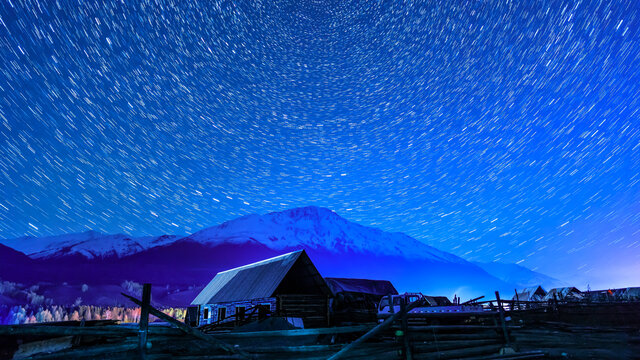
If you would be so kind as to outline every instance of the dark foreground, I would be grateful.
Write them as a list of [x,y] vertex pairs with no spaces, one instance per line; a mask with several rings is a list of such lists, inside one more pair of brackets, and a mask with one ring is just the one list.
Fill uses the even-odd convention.
[[[620,326],[609,324],[605,326],[577,323],[585,316],[561,316],[563,309],[507,312],[498,310],[472,314],[407,314],[407,310],[419,304],[409,304],[404,310],[388,317],[384,322],[335,327],[310,329],[253,331],[213,330],[203,331],[191,328],[165,315],[165,324],[147,326],[143,324],[121,325],[114,321],[74,322],[49,324],[0,326],[0,359],[89,359],[98,358],[121,359],[349,359],[621,359],[640,359],[640,329],[635,324]],[[159,311],[150,307],[149,312],[155,316]]]

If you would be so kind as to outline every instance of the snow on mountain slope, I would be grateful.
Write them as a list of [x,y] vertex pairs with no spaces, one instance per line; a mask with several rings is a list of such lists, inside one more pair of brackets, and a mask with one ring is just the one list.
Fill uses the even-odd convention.
[[48,281],[73,284],[106,285],[117,285],[125,281],[148,282],[164,286],[168,284],[186,286],[206,284],[218,272],[301,248],[305,249],[323,276],[388,279],[401,291],[424,291],[428,293],[473,297],[497,290],[512,291],[514,285],[498,279],[479,267],[456,256],[436,249],[401,233],[390,233],[350,222],[328,209],[316,207],[305,207],[261,215],[250,215],[199,231],[187,237],[172,236],[132,238],[124,234],[109,235],[93,232],[38,238],[23,238],[0,241],[6,245],[29,255],[31,265],[1,269],[0,277],[26,283]]
[[424,259],[456,263],[466,263],[466,261],[454,255],[434,248],[402,233],[391,233],[364,226],[348,221],[329,209],[310,206],[261,215],[249,215],[226,222],[220,225],[204,229],[186,237],[167,235],[156,237],[133,237],[123,234],[105,234],[94,231],[45,237],[24,237],[13,239],[0,240],[0,243],[26,254],[32,258],[54,258],[69,255],[81,255],[87,258],[123,257],[156,247],[170,244],[181,239],[190,240],[209,245],[228,243],[239,244],[249,241],[256,241],[274,250],[280,250],[294,248],[326,249],[334,252],[364,252],[416,259]]
[[81,255],[89,259],[102,258],[113,256],[120,257],[136,253],[152,247],[166,244],[176,240],[179,236],[168,235],[157,237],[150,236],[133,238],[124,234],[105,234],[95,231],[44,237],[23,237],[12,239],[0,240],[1,243],[25,254],[34,259],[58,257],[68,255]]
[[466,263],[466,261],[452,254],[441,251],[404,234],[384,232],[378,229],[364,226],[348,221],[329,209],[312,206],[261,215],[248,215],[213,227],[207,228],[192,234],[188,238],[196,242],[213,244],[220,243],[241,243],[253,239],[273,249],[284,249],[296,247],[303,247],[313,249],[323,248],[336,252],[367,252],[375,254],[395,255],[407,258],[415,258],[457,263]]
[[69,255],[81,255],[87,258],[123,257],[156,247],[170,244],[181,239],[186,239],[209,245],[228,243],[240,244],[249,241],[256,241],[274,250],[280,250],[294,248],[325,249],[335,252],[364,252],[404,257],[410,259],[423,259],[456,263],[466,263],[466,261],[452,254],[439,250],[402,233],[391,233],[364,226],[348,221],[329,209],[310,206],[261,215],[249,215],[226,222],[220,225],[204,229],[184,238],[179,236],[167,235],[156,237],[133,237],[123,234],[105,234],[95,231],[44,237],[24,237],[13,239],[0,240],[0,243],[26,254],[32,258],[54,258]]

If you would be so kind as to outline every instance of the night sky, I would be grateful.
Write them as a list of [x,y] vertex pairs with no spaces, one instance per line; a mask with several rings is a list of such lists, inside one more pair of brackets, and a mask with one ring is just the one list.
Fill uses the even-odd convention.
[[105,4],[59,0],[27,1],[0,1],[0,238],[96,230],[134,235],[185,234],[240,216],[309,205],[326,206],[349,220],[390,231],[400,231],[469,260],[514,262],[579,285],[605,280],[611,286],[640,285],[640,196],[640,3],[635,1],[430,1],[402,3],[398,1],[182,1],[166,2],[110,1]]

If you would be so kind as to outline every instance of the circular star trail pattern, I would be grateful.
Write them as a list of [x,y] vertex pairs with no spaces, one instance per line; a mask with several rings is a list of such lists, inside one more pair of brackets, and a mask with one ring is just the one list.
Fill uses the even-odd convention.
[[93,230],[134,234],[186,234],[239,216],[308,205],[329,207],[350,220],[389,231],[401,231],[437,247],[472,260],[514,262],[566,276],[612,268],[621,276],[640,273],[640,43],[640,8],[632,1],[338,1],[157,1],[6,1],[0,5],[0,238]]

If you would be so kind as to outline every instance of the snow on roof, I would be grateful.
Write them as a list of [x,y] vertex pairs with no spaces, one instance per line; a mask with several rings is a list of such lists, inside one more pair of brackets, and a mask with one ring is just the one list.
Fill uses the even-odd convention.
[[541,286],[536,286],[534,287],[528,287],[521,290],[517,292],[517,299],[514,294],[513,300],[526,301],[535,301],[542,300],[547,293]]
[[210,282],[193,301],[190,305],[197,305],[253,299],[272,297],[279,286],[297,261],[302,261],[301,265],[305,267],[318,286],[326,293],[331,293],[326,284],[304,250],[299,250],[250,264],[220,272]]
[[555,293],[557,299],[574,298],[578,298],[582,297],[581,291],[574,287],[564,287],[560,288],[555,288],[550,290],[545,297],[545,300],[553,299]]

